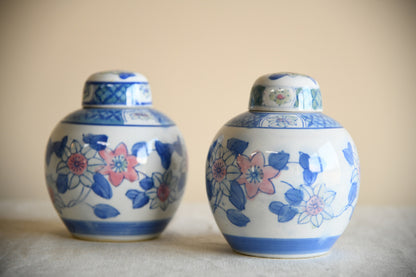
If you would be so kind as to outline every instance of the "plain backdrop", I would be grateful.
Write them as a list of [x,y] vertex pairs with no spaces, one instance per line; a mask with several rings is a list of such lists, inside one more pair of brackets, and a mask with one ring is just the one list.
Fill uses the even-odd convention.
[[48,199],[43,172],[45,146],[49,135],[56,123],[69,113],[80,108],[83,83],[90,74],[97,71],[116,69],[138,71],[148,77],[152,88],[154,107],[164,112],[176,122],[186,139],[189,156],[189,174],[184,200],[190,202],[206,202],[205,183],[205,159],[211,140],[222,125],[232,117],[247,110],[249,93],[252,84],[257,77],[266,73],[288,71],[308,74],[319,81],[323,95],[324,113],[338,120],[350,133],[356,142],[360,156],[362,177],[359,204],[416,205],[416,1],[247,1],[227,0],[193,1],[189,0],[167,1],[9,1],[1,0],[0,5],[0,116],[1,120],[0,163],[0,199]]

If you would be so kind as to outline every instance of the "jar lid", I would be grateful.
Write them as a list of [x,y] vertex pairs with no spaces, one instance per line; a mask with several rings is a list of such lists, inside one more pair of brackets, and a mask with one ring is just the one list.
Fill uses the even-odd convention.
[[249,110],[252,111],[265,111],[288,112],[307,111],[312,112],[317,111],[322,111],[322,100],[319,85],[316,80],[308,76],[302,74],[283,72],[263,75],[256,80],[252,88],[250,97]]
[[84,107],[95,107],[99,106],[112,107],[127,107],[148,106],[152,106],[152,98],[149,84],[145,76],[135,72],[117,71],[105,71],[96,73],[90,76],[85,83],[82,103]]

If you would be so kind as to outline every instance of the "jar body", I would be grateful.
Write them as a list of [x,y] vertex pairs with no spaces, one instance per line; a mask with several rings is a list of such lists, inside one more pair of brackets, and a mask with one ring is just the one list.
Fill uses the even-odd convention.
[[321,255],[327,252],[346,228],[356,204],[359,186],[359,162],[355,146],[349,134],[339,123],[320,113],[278,113],[248,112],[238,116],[227,123],[217,134],[209,152],[206,167],[206,176],[207,192],[215,219],[226,240],[235,251],[245,254],[264,257],[295,258]]
[[106,108],[104,109],[82,109],[71,114],[59,123],[51,134],[46,153],[45,166],[45,174],[49,193],[55,208],[68,229],[76,237],[86,239],[115,241],[148,239],[158,236],[163,230],[176,211],[184,190],[187,166],[187,156],[183,139],[177,127],[166,116],[151,108]]

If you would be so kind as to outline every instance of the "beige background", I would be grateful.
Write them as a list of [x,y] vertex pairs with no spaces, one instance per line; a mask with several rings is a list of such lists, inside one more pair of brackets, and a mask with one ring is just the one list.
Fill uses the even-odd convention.
[[360,154],[362,169],[360,204],[416,205],[416,10],[416,1],[151,1],[4,1],[0,2],[0,88],[1,98],[0,199],[24,198],[29,199],[48,199],[43,174],[43,157],[48,136],[57,122],[68,113],[80,107],[83,82],[93,72],[111,69],[137,70],[147,76],[151,83],[155,107],[170,116],[182,130],[188,146],[190,165],[185,201],[206,201],[204,180],[205,160],[209,144],[217,131],[230,117],[247,110],[250,86],[259,75],[272,72],[291,71],[309,74],[319,81],[323,95],[325,113],[335,118],[347,128],[355,140]]

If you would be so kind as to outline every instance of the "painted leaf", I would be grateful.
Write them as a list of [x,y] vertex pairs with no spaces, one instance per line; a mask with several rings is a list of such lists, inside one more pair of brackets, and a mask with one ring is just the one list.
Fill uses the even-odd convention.
[[273,213],[277,215],[279,214],[280,210],[284,205],[285,207],[285,204],[279,201],[275,201],[271,202],[269,206],[269,210]]
[[177,187],[179,192],[183,190],[185,186],[186,182],[186,173],[182,173],[179,178]]
[[293,219],[298,213],[297,209],[292,207],[288,205],[283,205],[279,211],[278,218],[278,222],[287,222]]
[[285,151],[282,151],[278,153],[272,153],[270,154],[268,159],[269,161],[269,165],[270,165],[274,168],[280,171],[281,170],[285,169],[289,159],[290,154],[283,152]]
[[103,198],[107,199],[111,199],[112,197],[113,196],[111,187],[109,183],[105,177],[101,174],[99,173],[95,173],[93,177],[94,181],[94,182],[91,187],[91,188],[95,193]]
[[246,199],[244,192],[239,183],[235,181],[234,180],[231,184],[230,191],[230,195],[229,199],[232,204],[239,210],[243,210],[245,209]]
[[154,183],[152,178],[147,176],[139,182],[140,186],[145,190],[147,191],[148,190],[152,188],[153,186],[154,188]]
[[161,159],[162,166],[166,169],[168,169],[170,165],[171,161],[172,151],[173,153],[172,147],[171,145],[167,143],[163,143],[160,141],[156,141],[155,143],[155,147],[157,152]]
[[173,144],[173,150],[179,154],[181,156],[183,156],[183,149],[182,144],[178,136],[176,143],[175,141]]
[[147,142],[138,142],[132,146],[132,155],[133,155],[137,157],[142,158],[148,157],[150,153],[149,152],[147,145]]
[[303,198],[303,191],[298,189],[292,188],[285,193],[285,198],[288,202],[289,204],[293,206],[297,206],[302,202]]
[[277,74],[273,74],[269,76],[269,79],[272,80],[276,80],[286,76],[288,76],[288,74],[282,73],[275,73]]
[[126,192],[126,196],[130,199],[132,200],[132,205],[133,209],[135,209],[140,208],[144,206],[148,203],[150,199],[149,198],[146,194],[147,193],[136,190],[129,190]]
[[303,178],[307,186],[308,184],[309,186],[314,183],[317,177],[317,173],[314,173],[309,170],[310,169],[305,169],[303,172]]
[[247,148],[249,143],[245,141],[238,139],[234,138],[230,138],[227,142],[227,147],[230,151],[236,155],[238,154],[242,154],[246,149]]
[[228,209],[226,212],[227,217],[230,221],[233,224],[237,226],[242,227],[246,226],[249,221],[250,223],[250,219],[246,216],[240,211],[236,209]]
[[53,145],[51,140],[50,138],[47,145],[45,157],[46,165],[49,165],[50,164],[50,160],[53,153]]
[[56,184],[58,192],[63,194],[64,193],[68,190],[68,176],[64,174],[59,174],[57,178]]
[[206,178],[206,188],[208,199],[209,200],[211,200],[213,195],[212,189],[213,190],[212,182]]
[[96,135],[90,134],[84,135],[83,133],[83,142],[87,144],[93,149],[97,151],[100,151],[105,149],[107,145],[108,137],[109,136],[103,135]]
[[256,105],[261,106],[263,103],[263,93],[265,89],[265,87],[261,85],[256,85],[258,86],[253,87],[251,92],[252,96],[251,99],[252,99],[250,104],[252,105]]
[[127,79],[127,78],[135,76],[135,75],[134,73],[126,72],[121,72],[120,74],[119,72],[119,77],[122,79]]
[[310,156],[307,154],[302,152],[298,152],[300,153],[299,160],[299,162],[300,166],[304,169],[309,169],[309,160]]
[[343,153],[345,158],[350,165],[353,166],[354,164],[354,159],[352,146],[350,142],[348,142],[347,148],[343,149]]
[[210,147],[209,150],[207,158],[208,162],[209,161],[211,160],[212,154],[215,148],[218,143],[218,140],[215,140]]
[[93,207],[94,214],[98,217],[103,219],[115,217],[119,215],[120,213],[118,210],[110,205],[104,204],[98,204]]
[[358,186],[357,183],[352,183],[349,193],[348,198],[348,205],[352,205],[357,196],[357,190]]

